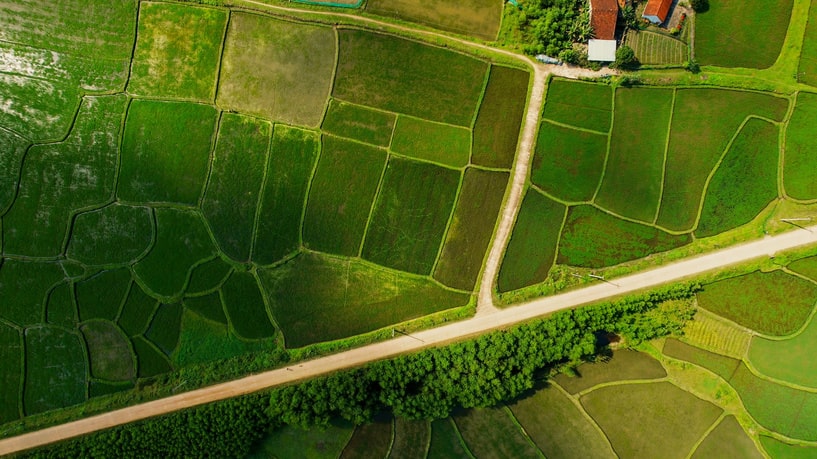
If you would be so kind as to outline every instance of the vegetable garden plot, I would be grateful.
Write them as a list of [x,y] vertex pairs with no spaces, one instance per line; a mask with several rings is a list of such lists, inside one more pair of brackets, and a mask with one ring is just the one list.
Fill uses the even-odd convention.
[[444,289],[431,280],[406,276],[400,272],[378,267],[353,259],[344,259],[311,253],[304,253],[278,267],[258,270],[259,276],[273,314],[284,335],[287,347],[293,348],[352,336],[440,311],[466,305],[471,295]]
[[468,129],[446,124],[437,123],[405,116],[398,116],[391,147],[391,151],[418,159],[425,160],[457,168],[465,167],[470,162],[472,135]]
[[4,323],[0,323],[0,363],[0,385],[3,389],[0,393],[0,425],[18,419],[21,411],[20,398],[22,384],[23,354],[23,346],[20,332]]
[[272,129],[271,124],[265,121],[233,114],[224,114],[221,119],[208,185],[201,205],[204,216],[208,221],[214,237],[222,253],[239,262],[249,262],[259,196],[264,178],[264,169],[267,163]]
[[25,368],[24,409],[26,416],[80,403],[86,400],[87,376],[87,362],[81,338],[76,334],[63,329],[50,326],[25,329]]
[[362,252],[363,257],[378,264],[403,271],[426,275],[430,274],[438,254],[456,198],[461,176],[460,172],[425,163],[392,157],[388,162],[377,199],[370,219]]
[[77,283],[75,287],[77,303],[79,310],[79,318],[82,322],[94,319],[104,319],[113,321],[118,317],[122,303],[128,293],[131,283],[131,273],[126,267],[114,270],[105,271]]
[[385,151],[366,145],[328,136],[323,136],[323,150],[312,182],[303,223],[303,233],[304,245],[311,249],[342,255],[354,256],[358,254],[371,209],[387,156]]
[[476,408],[461,412],[452,416],[469,450],[477,457],[488,457],[526,458],[539,457],[538,451],[526,437],[517,423],[511,419],[511,413],[503,406],[492,408]]
[[510,176],[509,173],[469,168],[465,170],[459,195],[441,253],[434,271],[434,278],[446,285],[458,289],[472,291],[482,268],[486,253],[491,240]]
[[701,211],[700,219],[695,233],[696,237],[704,237],[717,234],[740,226],[749,222],[759,214],[768,204],[778,197],[778,163],[780,151],[779,142],[779,128],[775,125],[759,119],[750,119],[742,128],[709,182]]
[[557,198],[575,202],[589,201],[593,198],[602,176],[607,150],[608,137],[606,136],[556,125],[548,122],[541,122],[531,170],[530,180],[533,184]]
[[788,100],[761,93],[713,89],[678,89],[677,93],[667,154],[664,188],[657,224],[670,230],[683,231],[692,229],[697,218],[706,180],[728,145],[747,116],[756,115],[778,121],[782,120],[788,107]]
[[301,244],[301,227],[308,190],[320,147],[320,141],[317,135],[310,131],[276,125],[274,129],[273,141],[266,174],[266,179],[261,198],[252,261],[267,266],[298,250]]
[[514,290],[544,281],[553,265],[556,254],[559,237],[566,211],[566,207],[547,198],[530,188],[526,193],[501,265],[498,280],[498,291],[503,292]]
[[599,206],[623,216],[652,224],[655,219],[661,197],[666,145],[673,104],[674,94],[673,90],[663,89],[634,89],[620,88],[616,90],[616,104],[609,156],[606,165],[604,176],[595,201]]
[[75,218],[67,250],[67,257],[89,266],[97,265],[126,264],[137,260],[150,249],[154,236],[153,214],[150,208],[113,204],[101,209],[78,214]]
[[817,198],[817,156],[813,153],[817,147],[817,138],[814,131],[814,121],[817,117],[817,95],[808,93],[798,93],[795,108],[787,127],[783,169],[783,182],[786,194],[796,199],[810,200]]
[[118,196],[120,200],[139,203],[165,202],[192,205],[198,204],[206,180],[209,167],[212,135],[215,127],[217,114],[214,108],[208,105],[174,102],[134,100],[129,107],[122,145],[121,169],[118,184]]
[[89,358],[90,374],[93,378],[97,378],[109,381],[125,381],[132,380],[135,376],[135,358],[132,353],[129,340],[113,323],[101,320],[93,320],[82,325],[80,329],[86,344]]
[[471,36],[488,41],[495,40],[499,31],[502,14],[502,3],[491,0],[446,0],[431,2],[424,0],[369,0],[366,5],[366,11],[428,26],[462,35]]
[[158,306],[158,301],[145,293],[139,285],[133,282],[128,295],[123,304],[122,309],[117,320],[118,324],[129,337],[139,335],[145,332]]
[[226,39],[217,99],[218,106],[286,123],[316,128],[321,122],[331,87],[336,55],[334,31],[330,28],[281,21],[254,14],[234,13],[231,17]]
[[333,96],[346,101],[429,120],[467,127],[471,125],[480,99],[488,64],[466,55],[404,39],[360,30],[345,29],[338,32],[340,41],[338,63],[333,92]]
[[626,38],[626,45],[631,47],[635,51],[635,55],[642,64],[656,64],[661,65],[672,64],[681,65],[688,59],[688,48],[686,44],[680,40],[661,34],[648,31],[628,31]]
[[576,267],[598,268],[610,266],[645,257],[651,254],[667,251],[688,244],[692,239],[687,235],[672,235],[653,227],[620,219],[588,205],[570,207],[560,242],[558,259],[558,263]]
[[259,289],[260,287],[255,277],[249,273],[234,272],[228,279],[222,287],[222,296],[230,323],[232,328],[238,336],[248,339],[257,339],[271,337],[275,332],[275,327],[271,324],[263,297]]
[[332,99],[321,127],[323,131],[338,136],[352,139],[382,147],[389,147],[396,118],[396,114],[374,110],[367,107],[346,103],[337,99]]
[[3,259],[0,268],[0,302],[3,306],[0,310],[0,317],[20,327],[25,327],[42,322],[45,315],[45,301],[49,290],[65,279],[65,273],[59,263],[49,262],[40,262]]
[[68,138],[56,144],[34,146],[28,152],[22,171],[19,190],[15,202],[3,219],[4,249],[5,254],[52,257],[62,254],[72,214],[76,211],[91,206],[103,204],[111,199],[114,185],[119,144],[118,139],[126,100],[125,96],[105,96],[84,99],[78,117]]
[[187,282],[189,272],[198,262],[214,257],[216,251],[202,218],[198,212],[171,208],[156,208],[155,212],[158,226],[156,243],[150,253],[133,267],[133,271],[149,290],[155,294],[167,298],[174,298],[181,294]]
[[547,96],[543,116],[547,119],[577,127],[604,133],[609,132],[612,119],[612,89],[606,85],[596,84],[559,79],[553,79],[548,86]]
[[510,169],[515,158],[522,120],[525,112],[530,74],[521,70],[494,65],[490,68],[490,75],[473,129],[473,156],[472,161],[476,164],[490,167]]
[[140,7],[137,37],[127,92],[136,95],[208,102],[214,101],[222,44],[229,13],[225,10],[170,3],[141,2]]

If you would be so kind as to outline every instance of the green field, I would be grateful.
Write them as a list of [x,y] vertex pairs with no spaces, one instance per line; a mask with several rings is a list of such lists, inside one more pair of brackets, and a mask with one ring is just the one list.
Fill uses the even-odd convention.
[[817,364],[811,357],[817,346],[817,323],[813,319],[800,334],[789,339],[783,340],[771,340],[760,337],[754,337],[749,348],[748,358],[757,370],[766,376],[803,386],[811,387],[817,389]]
[[338,458],[354,432],[353,427],[346,425],[330,425],[326,430],[316,429],[307,430],[288,426],[275,430],[266,436],[262,441],[255,445],[247,459],[267,459],[273,457],[280,459],[333,459]]
[[567,201],[578,202],[590,201],[593,197],[601,179],[607,153],[608,138],[606,136],[556,125],[544,121],[540,126],[531,172],[531,182],[535,185],[553,196]]
[[219,81],[217,100],[219,106],[281,122],[311,127],[317,127],[321,122],[331,87],[335,58],[335,33],[329,28],[281,21],[254,14],[234,13],[230,18]]
[[391,449],[391,443],[394,437],[393,420],[384,416],[371,423],[356,427],[354,433],[339,458],[346,459],[355,459],[359,458],[364,459],[379,457],[385,458],[388,457]]
[[433,122],[405,116],[400,116],[397,120],[391,147],[393,152],[422,160],[425,160],[456,168],[460,168],[469,164],[471,156],[471,147],[472,139],[471,132],[466,128]]
[[270,321],[266,305],[255,276],[249,273],[234,272],[228,279],[222,287],[222,297],[232,329],[242,338],[251,339],[257,339],[271,337],[275,332],[275,328]]
[[219,9],[192,7],[188,5],[167,3],[142,2],[140,6],[137,39],[127,91],[135,95],[210,102],[214,101],[222,44],[228,17],[227,11]]
[[325,135],[322,140],[323,148],[312,182],[303,222],[303,233],[304,245],[309,248],[339,255],[356,256],[359,252],[361,243],[381,176],[386,163],[386,152],[367,145]]
[[73,285],[67,282],[59,284],[50,291],[46,303],[46,323],[71,328],[76,326],[78,322],[78,311],[76,306]]
[[743,2],[709,2],[708,11],[697,14],[695,19],[695,57],[704,65],[715,65],[727,67],[743,67],[763,69],[772,66],[775,62],[784,42],[791,15],[793,0],[774,0],[765,4],[763,8],[747,8]]
[[452,417],[463,439],[475,457],[504,458],[527,458],[540,457],[536,448],[533,444],[522,432],[512,418],[511,412],[503,406],[491,408],[476,408],[455,413]]
[[173,303],[171,304],[161,304],[158,308],[148,329],[144,335],[144,337],[154,344],[168,356],[172,355],[178,344],[179,339],[183,307],[181,303]]
[[467,168],[463,176],[462,185],[440,256],[434,271],[434,278],[446,285],[455,288],[469,291],[473,290],[483,264],[510,177],[509,173]]
[[137,358],[137,374],[139,378],[145,378],[155,376],[172,370],[172,367],[167,359],[155,346],[151,344],[140,335],[132,339],[133,348]]
[[417,420],[413,421],[397,417],[394,421],[394,437],[391,448],[390,458],[425,458],[430,442],[430,422],[427,420]]
[[358,30],[345,29],[339,31],[339,50],[338,63],[333,90],[333,96],[346,101],[429,120],[468,127],[472,123],[480,98],[488,64],[469,56],[395,37]]
[[438,254],[454,204],[461,176],[459,172],[429,164],[396,158],[389,160],[368,227],[362,253],[363,257],[378,264],[403,271],[426,275],[430,274]]
[[461,438],[456,426],[450,418],[436,420],[431,422],[431,438],[427,458],[432,459],[467,458],[473,457],[468,451]]
[[301,244],[301,226],[308,189],[320,146],[320,140],[316,134],[309,131],[277,125],[274,130],[271,151],[266,173],[266,179],[260,201],[253,253],[253,261],[264,265],[273,263],[299,249]]
[[208,220],[212,232],[221,251],[232,259],[242,262],[248,262],[250,258],[258,204],[259,193],[263,182],[272,133],[272,126],[265,121],[233,114],[224,114],[221,119],[207,187],[201,206],[204,216]]
[[53,144],[35,146],[29,149],[22,169],[17,197],[8,213],[3,218],[3,253],[38,257],[53,257],[62,254],[72,212],[110,201],[113,191],[118,152],[120,126],[127,99],[121,95],[84,99],[70,134],[64,141]]
[[791,263],[787,267],[793,271],[808,277],[813,280],[817,281],[817,256],[802,258]]
[[760,436],[761,442],[764,448],[771,457],[777,459],[808,459],[813,457],[817,452],[817,448],[798,445],[788,444],[774,438],[766,436]]
[[76,299],[80,321],[87,321],[93,319],[103,319],[111,321],[115,320],[119,314],[121,305],[131,285],[131,274],[129,270],[120,268],[120,269],[102,271],[98,274],[75,284]]
[[220,293],[217,291],[206,295],[194,297],[184,298],[184,307],[194,312],[204,318],[224,325],[228,325],[228,320],[225,314],[223,305]]
[[22,383],[22,372],[24,359],[22,338],[19,331],[3,323],[0,323],[0,359],[3,363],[0,367],[0,385],[3,389],[0,393],[0,424],[4,424],[19,418],[21,413],[20,398]]
[[288,347],[300,347],[317,342],[334,340],[359,334],[442,310],[462,306],[468,303],[470,295],[445,290],[429,280],[403,276],[398,272],[374,267],[364,262],[306,253],[276,268],[258,270],[259,276],[276,322],[281,328]]
[[198,265],[192,271],[188,285],[186,289],[186,294],[191,295],[200,294],[212,291],[221,285],[226,279],[233,267],[220,258],[214,258],[214,259]]
[[779,270],[767,273],[755,272],[751,274],[735,277],[709,284],[697,295],[699,305],[705,309],[761,333],[776,336],[784,336],[792,333],[801,328],[810,315],[817,300],[817,285]]
[[817,160],[813,153],[817,145],[817,141],[814,134],[814,120],[817,115],[817,95],[808,93],[798,93],[797,102],[786,131],[786,139],[783,169],[783,182],[786,194],[796,199],[803,199],[808,200],[817,198],[817,177],[814,172],[817,168]]
[[671,235],[654,227],[623,220],[612,216],[592,206],[581,205],[569,208],[559,247],[558,263],[579,267],[598,268],[610,266],[644,257],[654,253],[662,252],[688,244],[691,240],[688,235]]
[[117,320],[118,324],[127,335],[131,337],[142,334],[147,328],[158,305],[157,300],[151,297],[144,292],[139,285],[134,283],[131,287],[127,297],[122,305],[122,309]]
[[4,259],[0,269],[0,298],[4,299],[3,307],[0,311],[0,317],[18,326],[29,326],[41,322],[45,315],[44,301],[49,290],[65,279],[65,273],[60,264]]
[[81,102],[79,91],[71,86],[38,79],[0,73],[0,87],[4,87],[4,108],[0,113],[0,125],[7,129],[28,139],[36,141],[56,140],[63,138],[71,126],[72,119],[77,107]]
[[378,111],[365,107],[347,103],[338,100],[332,99],[321,127],[323,131],[337,136],[344,137],[387,148],[391,142],[392,134],[397,117],[392,113]]
[[366,11],[376,14],[391,17],[405,21],[417,23],[461,35],[471,36],[488,41],[495,40],[499,31],[502,14],[502,3],[491,0],[445,0],[433,2],[426,0],[369,0],[366,5]]
[[619,457],[630,458],[651,457],[676,458],[685,458],[695,444],[718,418],[722,410],[713,404],[698,398],[668,382],[642,384],[627,384],[604,387],[595,390],[581,398],[582,404],[605,432]]
[[619,380],[638,380],[659,379],[666,376],[666,372],[658,361],[646,354],[628,350],[613,351],[612,358],[596,363],[584,363],[575,369],[576,376],[569,376],[562,374],[555,376],[553,380],[572,395],[601,384]]
[[547,95],[543,116],[546,119],[569,125],[602,133],[609,132],[612,120],[613,101],[611,88],[606,85],[595,84],[559,79],[553,79],[548,86]]
[[817,19],[813,19],[817,16],[817,5],[812,3],[809,10],[809,21],[808,19],[798,70],[798,80],[812,86],[817,86]]
[[473,129],[473,164],[489,167],[510,169],[515,158],[521,124],[524,116],[530,75],[526,71],[494,65],[490,70],[489,78]]
[[517,219],[500,268],[497,285],[500,293],[518,289],[544,281],[550,270],[556,257],[557,246],[566,211],[566,207],[549,199],[529,188],[521,205]]
[[734,416],[726,416],[713,431],[709,433],[705,439],[697,448],[691,457],[700,459],[721,457],[724,458],[733,458],[760,459],[764,457],[758,450],[755,444],[747,435]]
[[687,61],[689,52],[687,45],[681,40],[663,34],[646,31],[629,31],[626,36],[625,44],[633,49],[637,58],[641,64],[650,65],[680,65]]
[[751,118],[743,127],[725,155],[708,185],[702,208],[699,222],[695,233],[696,237],[708,237],[735,228],[749,222],[772,201],[778,197],[777,177],[779,154],[779,127],[762,120]]
[[13,202],[15,197],[17,186],[19,182],[20,176],[19,177],[23,159],[29,144],[26,140],[15,134],[0,128],[0,164],[0,214],[5,214]]
[[129,107],[121,151],[121,168],[118,184],[118,198],[123,201],[145,203],[161,202],[196,205],[200,199],[207,177],[210,162],[211,140],[215,129],[217,113],[213,107],[199,104],[156,101],[134,100]]
[[82,325],[80,329],[84,338],[88,352],[90,374],[93,378],[97,378],[109,381],[125,381],[132,380],[135,376],[135,362],[128,339],[118,327],[107,321],[93,320]]
[[728,144],[747,116],[752,114],[780,121],[785,114],[788,106],[788,100],[761,93],[712,89],[678,89],[676,93],[676,99],[668,148],[663,196],[657,223],[664,228],[677,231],[684,231],[692,229],[696,221],[707,178],[723,154]]
[[652,224],[655,219],[661,197],[664,168],[666,143],[672,111],[674,96],[674,91],[667,89],[634,89],[620,88],[616,90],[615,111],[610,150],[603,179],[595,202],[602,207],[620,215]]
[[100,265],[123,264],[135,261],[145,255],[151,246],[154,235],[153,215],[150,208],[114,204],[96,210],[78,214],[75,219],[67,249],[67,257],[87,265]]
[[86,398],[87,363],[81,337],[76,334],[50,325],[25,329],[25,372],[23,398],[25,415],[29,415],[83,402]]
[[607,441],[590,420],[568,397],[555,387],[543,388],[509,405],[511,411],[526,433],[547,458],[553,459],[582,458],[606,458],[615,457]]

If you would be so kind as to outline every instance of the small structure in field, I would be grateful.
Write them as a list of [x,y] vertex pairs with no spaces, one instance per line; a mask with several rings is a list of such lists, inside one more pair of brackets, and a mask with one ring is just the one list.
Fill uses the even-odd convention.
[[615,60],[616,43],[615,36],[616,23],[618,18],[619,4],[618,0],[590,0],[590,20],[593,31],[594,39],[588,40],[588,61],[611,62]]
[[590,39],[588,43],[588,61],[605,62],[611,62],[615,61],[616,47],[616,40],[606,40]]
[[642,14],[642,18],[649,20],[653,24],[659,25],[665,22],[669,11],[674,0],[649,0]]

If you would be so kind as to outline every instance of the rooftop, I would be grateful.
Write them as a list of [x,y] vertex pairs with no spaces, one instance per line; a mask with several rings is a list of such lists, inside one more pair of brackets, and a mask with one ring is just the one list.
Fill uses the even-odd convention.
[[590,15],[591,25],[593,29],[595,38],[602,40],[609,40],[614,38],[619,6],[617,0],[591,0],[591,8]]

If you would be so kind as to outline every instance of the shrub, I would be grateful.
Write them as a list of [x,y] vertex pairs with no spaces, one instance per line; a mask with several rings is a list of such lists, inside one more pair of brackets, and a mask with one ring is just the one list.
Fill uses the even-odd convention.
[[616,59],[613,65],[614,68],[627,69],[633,69],[639,66],[640,64],[635,54],[634,50],[630,47],[626,45],[621,45],[616,51],[615,55]]
[[692,7],[695,12],[701,13],[705,12],[709,10],[709,0],[690,0],[691,7]]

